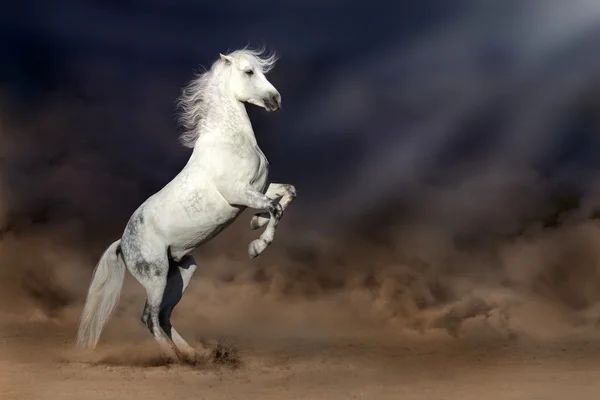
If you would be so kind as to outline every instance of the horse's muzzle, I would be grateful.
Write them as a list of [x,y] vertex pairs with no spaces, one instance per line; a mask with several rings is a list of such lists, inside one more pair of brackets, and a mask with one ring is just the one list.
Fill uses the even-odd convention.
[[281,108],[281,97],[279,93],[275,93],[268,97],[263,100],[267,110],[270,112],[274,112],[280,110]]

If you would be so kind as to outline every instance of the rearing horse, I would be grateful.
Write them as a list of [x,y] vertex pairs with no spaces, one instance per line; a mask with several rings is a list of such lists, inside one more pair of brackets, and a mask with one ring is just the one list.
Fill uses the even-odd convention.
[[104,252],[95,269],[79,324],[76,343],[81,346],[95,348],[102,330],[119,299],[126,268],[145,289],[147,297],[141,320],[170,357],[195,359],[195,351],[178,333],[170,322],[171,313],[180,300],[196,268],[196,263],[190,253],[195,248],[213,238],[229,225],[248,207],[260,210],[251,218],[250,227],[256,229],[266,225],[264,232],[249,244],[248,253],[252,259],[262,253],[273,240],[276,228],[286,208],[297,195],[293,185],[273,183],[267,186],[269,166],[267,159],[259,147],[244,103],[254,104],[273,113],[281,108],[281,95],[264,75],[274,66],[275,56],[264,56],[262,51],[241,49],[219,57],[209,70],[199,75],[185,87],[179,101],[182,125],[187,129],[180,137],[182,144],[194,149],[185,167],[169,183],[139,206],[130,218],[120,239],[111,244]]

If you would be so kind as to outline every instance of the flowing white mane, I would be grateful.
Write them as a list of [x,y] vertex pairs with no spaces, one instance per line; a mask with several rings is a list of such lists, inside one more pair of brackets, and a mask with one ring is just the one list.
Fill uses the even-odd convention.
[[[225,62],[220,58],[214,62],[210,69],[198,74],[188,85],[183,88],[182,93],[178,100],[177,104],[180,111],[179,122],[184,129],[183,133],[180,135],[179,140],[185,147],[193,148],[201,132],[201,122],[208,112],[210,105],[210,98],[209,94],[212,87],[217,87],[213,83],[214,78],[219,78],[219,73],[225,65]],[[234,58],[246,57],[264,74],[270,71],[277,61],[277,57],[274,52],[266,56],[264,48],[256,49],[245,48],[226,54]]]

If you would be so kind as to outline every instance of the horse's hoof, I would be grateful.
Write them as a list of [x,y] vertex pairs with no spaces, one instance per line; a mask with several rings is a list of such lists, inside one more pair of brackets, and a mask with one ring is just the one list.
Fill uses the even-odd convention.
[[257,257],[260,253],[258,249],[257,248],[255,241],[254,241],[252,242],[251,242],[248,248],[248,254],[250,259],[253,259]]
[[251,259],[255,258],[259,255],[264,251],[268,244],[264,241],[260,239],[257,239],[252,241],[249,245],[248,250],[248,254]]
[[182,363],[184,361],[182,357],[180,355],[163,353],[162,355],[162,359],[166,365],[174,365]]
[[183,351],[180,357],[180,362],[183,364],[194,365],[198,363],[199,357],[195,350],[191,350],[193,351]]

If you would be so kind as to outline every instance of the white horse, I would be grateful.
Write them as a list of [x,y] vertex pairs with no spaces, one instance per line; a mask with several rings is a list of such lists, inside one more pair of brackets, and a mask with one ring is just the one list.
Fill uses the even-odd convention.
[[271,183],[267,189],[268,161],[258,145],[244,103],[251,103],[272,112],[281,109],[281,96],[264,75],[274,66],[275,56],[264,56],[262,51],[243,49],[219,56],[210,69],[196,77],[184,90],[179,100],[181,111],[181,121],[186,130],[180,138],[184,145],[193,149],[190,159],[180,173],[162,189],[147,199],[131,216],[120,239],[111,244],[105,251],[95,269],[79,324],[76,343],[83,347],[95,347],[106,322],[119,299],[126,268],[146,289],[147,297],[141,320],[169,357],[195,360],[195,351],[178,333],[170,323],[171,313],[180,300],[197,266],[189,252],[214,237],[229,225],[248,207],[264,211],[257,212],[249,223],[252,230],[268,225],[260,237],[250,243],[248,253],[251,258],[258,256],[273,241],[276,228],[286,208],[297,195],[293,185]]

